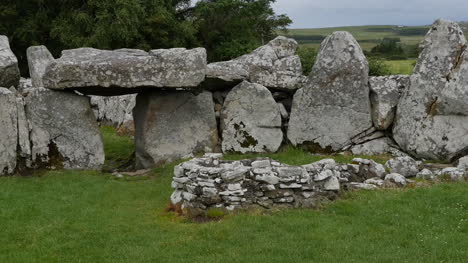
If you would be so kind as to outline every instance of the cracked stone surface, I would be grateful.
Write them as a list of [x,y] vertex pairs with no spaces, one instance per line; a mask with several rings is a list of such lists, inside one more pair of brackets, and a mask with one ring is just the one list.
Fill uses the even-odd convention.
[[32,46],[27,49],[27,55],[29,71],[31,77],[32,87],[44,87],[42,79],[45,73],[46,68],[50,63],[54,61],[54,59],[52,55],[49,51],[45,46]]
[[230,91],[225,100],[221,114],[222,144],[222,148],[223,152],[238,152],[243,153],[254,152],[258,153],[265,152],[276,152],[279,148],[283,140],[283,133],[281,129],[282,120],[280,110],[271,93],[267,88],[259,84],[255,84],[244,81]]
[[399,102],[393,132],[395,140],[403,150],[419,158],[447,161],[466,155],[468,148],[468,113],[466,103],[468,96],[468,52],[466,52],[466,40],[458,24],[444,20],[437,20],[432,26],[421,45],[422,51],[415,69],[410,81],[410,87],[404,94]]
[[351,139],[372,127],[368,80],[368,63],[357,41],[348,32],[335,32],[322,43],[320,51],[308,81],[304,88],[297,91],[294,97],[288,132],[288,138],[293,145],[312,144],[324,149],[329,149],[336,152],[353,143]]
[[6,36],[0,35],[0,87],[11,88],[9,87],[13,86],[17,87],[19,83],[20,78],[20,74],[18,66],[18,61],[16,57],[12,51],[11,51],[8,38]]
[[17,162],[17,142],[18,138],[17,119],[16,97],[14,93],[5,88],[0,88],[0,175],[10,174],[14,172]]
[[181,88],[196,88],[205,78],[207,60],[205,48],[198,48],[189,50],[182,48],[152,50],[148,52],[134,49],[122,49],[111,51],[101,50],[90,48],[81,48],[62,51],[62,56],[49,64],[43,78],[43,83],[46,88],[58,90],[73,89],[85,94],[94,95],[121,95],[135,93],[140,89]]
[[140,93],[137,97],[136,101],[136,106],[133,111],[135,126],[135,136],[137,168],[151,168],[157,165],[189,157],[196,153],[207,152],[215,152],[218,142],[218,133],[213,100],[211,92],[205,91],[198,95],[185,91],[159,91],[153,92]]

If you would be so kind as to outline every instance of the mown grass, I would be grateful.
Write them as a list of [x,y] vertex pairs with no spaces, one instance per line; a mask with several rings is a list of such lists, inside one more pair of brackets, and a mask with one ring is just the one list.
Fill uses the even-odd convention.
[[104,150],[106,154],[106,161],[104,167],[105,170],[111,170],[119,167],[126,164],[127,162],[131,161],[134,151],[135,151],[134,140],[131,136],[122,136],[118,135],[116,131],[113,127],[107,126],[102,126],[101,129],[101,133],[103,138]]
[[[191,223],[170,213],[165,212],[172,190],[170,186],[174,164],[155,169],[147,180],[133,181],[116,180],[108,174],[90,171],[50,171],[39,177],[0,177],[0,262],[343,262],[466,262],[468,253],[468,184],[441,184],[425,188],[398,190],[365,191],[347,194],[344,198],[319,210],[299,210],[273,211],[269,213],[247,213],[227,216],[223,220],[204,224]],[[308,162],[314,158],[298,149],[290,148],[275,155],[269,155],[282,162],[293,164]],[[230,155],[225,158],[236,159],[240,156]]]
[[389,68],[393,75],[411,75],[414,69],[416,62],[417,61],[413,59],[409,59],[407,60],[388,60],[384,62],[389,66]]

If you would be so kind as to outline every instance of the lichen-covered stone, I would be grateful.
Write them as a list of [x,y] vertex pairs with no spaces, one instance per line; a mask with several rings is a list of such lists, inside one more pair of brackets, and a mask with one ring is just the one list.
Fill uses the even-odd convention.
[[221,115],[222,143],[223,152],[239,152],[243,153],[252,152],[276,152],[279,148],[283,140],[283,133],[281,129],[281,114],[279,109],[269,90],[260,84],[255,84],[244,81],[233,89],[231,91],[226,98]]
[[52,55],[49,51],[45,46],[32,46],[27,49],[27,57],[28,61],[29,71],[31,78],[32,85],[35,87],[44,87],[42,79],[44,75],[46,69],[49,64],[55,60]]
[[14,93],[4,88],[0,88],[0,175],[10,174],[14,172],[17,162],[17,147],[18,141],[17,118],[16,97]]
[[410,81],[410,87],[403,95],[398,105],[393,132],[395,140],[403,150],[419,158],[447,161],[465,155],[468,148],[468,113],[466,105],[468,91],[468,52],[466,52],[466,40],[461,29],[456,23],[444,20],[437,20],[432,26],[421,46],[422,51],[415,69]]
[[218,142],[218,134],[213,101],[211,92],[205,91],[198,95],[193,94],[185,91],[159,91],[155,92],[140,93],[137,97],[136,104],[133,113],[135,125],[135,135],[137,167],[149,168],[167,162],[174,161],[191,156],[196,153],[203,152],[212,152],[216,150]]
[[289,123],[288,138],[293,145],[311,144],[323,149],[329,149],[333,151],[337,151],[351,144],[353,138],[372,127],[371,112],[368,82],[368,63],[357,41],[348,32],[335,32],[323,42],[315,64],[307,84],[295,94]]
[[43,83],[46,88],[58,90],[73,89],[85,94],[104,95],[118,95],[136,93],[138,89],[151,88],[155,89],[166,88],[195,88],[205,79],[206,67],[206,49],[198,48],[189,50],[182,48],[152,50],[147,52],[141,50],[125,49],[110,51],[87,48],[62,51],[62,56],[49,64],[43,78]]
[[18,66],[18,61],[16,57],[12,51],[11,51],[8,38],[6,36],[0,35],[0,87],[8,88],[12,86],[18,86],[20,78],[20,74]]
[[89,98],[72,93],[37,88],[30,91],[25,99],[26,109],[26,116],[29,123],[31,147],[31,159],[34,166],[62,166],[66,169],[100,169],[103,164],[105,159],[102,139],[96,119],[91,107]]
[[393,123],[397,106],[402,93],[409,87],[409,76],[401,75],[394,75],[396,76],[372,77],[369,78],[370,94],[372,109],[372,119],[375,127],[379,130],[387,130]]
[[271,88],[290,90],[294,90],[298,88],[303,84],[304,78],[302,75],[302,65],[299,57],[295,55],[298,45],[296,41],[282,36],[279,36],[265,45],[258,48],[251,53],[229,61],[217,62],[208,64],[207,69],[207,81],[206,85],[212,88],[222,87],[227,85],[234,86],[245,80]]
[[132,112],[136,102],[136,94],[129,94],[131,95],[112,96],[108,97],[98,96],[91,96],[91,105],[95,110],[96,116],[99,121],[111,124],[117,127],[128,124],[133,126],[133,117]]

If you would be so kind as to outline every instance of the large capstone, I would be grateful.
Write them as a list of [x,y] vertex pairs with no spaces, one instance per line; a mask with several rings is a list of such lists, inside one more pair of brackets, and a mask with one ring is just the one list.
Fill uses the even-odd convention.
[[97,122],[91,107],[89,98],[72,93],[59,91],[53,91],[41,88],[31,90],[25,99],[26,109],[26,115],[29,122],[31,147],[31,157],[34,165],[40,167],[62,166],[66,169],[100,169],[104,162],[105,157],[101,135]]
[[305,87],[297,91],[294,97],[288,132],[288,138],[293,145],[308,145],[316,149],[335,151],[339,150],[351,144],[353,138],[367,130],[372,126],[368,81],[368,63],[359,45],[353,37],[348,32],[335,32],[324,40],[311,74]]
[[244,80],[263,85],[269,88],[273,88],[287,90],[294,90],[298,88],[302,85],[305,78],[302,74],[302,65],[299,56],[295,55],[298,45],[296,41],[282,36],[279,36],[265,45],[258,48],[251,53],[229,61],[211,63],[207,67],[207,81],[205,85],[210,88],[217,88],[227,86],[234,86]]
[[4,88],[0,88],[0,175],[9,174],[13,173],[16,167],[17,159],[17,143],[18,139],[17,118],[16,97],[14,93]]
[[58,90],[73,89],[85,94],[106,95],[119,95],[133,93],[145,88],[196,88],[205,78],[206,68],[206,51],[203,47],[189,50],[182,48],[152,50],[147,52],[141,50],[127,49],[108,51],[89,48],[80,48],[62,51],[62,56],[51,63],[47,68],[42,82],[46,88]]
[[218,143],[218,133],[213,101],[211,92],[203,92],[197,95],[184,91],[159,91],[155,92],[140,93],[137,97],[136,107],[133,112],[135,127],[135,135],[137,167],[147,168],[188,157],[196,153],[205,152],[212,152],[216,150]]
[[27,56],[30,76],[31,76],[32,85],[35,87],[44,87],[42,79],[44,75],[45,71],[47,67],[54,59],[52,55],[49,51],[45,46],[32,46],[27,49]]
[[375,127],[379,130],[387,130],[393,123],[397,106],[402,93],[409,87],[409,76],[401,75],[394,75],[396,76],[372,77],[369,78],[371,104],[372,106],[372,119]]
[[456,23],[444,20],[438,20],[433,25],[421,45],[422,52],[410,81],[410,86],[401,99],[398,106],[395,125],[393,130],[394,138],[401,148],[414,156],[419,158],[449,161],[465,155],[468,151],[468,109],[467,105],[468,95],[468,52],[466,52],[466,40],[461,29]]
[[276,152],[279,148],[283,140],[283,133],[281,129],[281,115],[280,110],[271,93],[268,89],[259,84],[255,84],[245,81],[233,88],[226,98],[221,115],[221,122],[222,136],[223,140],[222,145],[223,152],[239,152],[243,153],[252,152]]
[[16,57],[11,50],[7,36],[0,35],[0,87],[4,87],[8,88],[12,86],[18,86],[20,78],[20,74],[18,66],[18,61]]

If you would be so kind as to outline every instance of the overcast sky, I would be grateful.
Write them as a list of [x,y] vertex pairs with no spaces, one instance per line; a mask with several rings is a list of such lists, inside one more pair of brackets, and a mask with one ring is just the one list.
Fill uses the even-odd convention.
[[430,24],[438,18],[444,18],[455,21],[468,21],[468,0],[279,0],[274,4],[277,14],[287,14],[293,21],[291,28],[309,28],[364,25],[425,25]]

